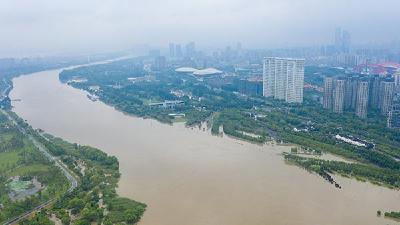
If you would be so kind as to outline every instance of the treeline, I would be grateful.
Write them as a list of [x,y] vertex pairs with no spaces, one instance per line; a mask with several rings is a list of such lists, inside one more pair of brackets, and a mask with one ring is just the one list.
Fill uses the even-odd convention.
[[121,60],[105,64],[101,64],[81,67],[73,69],[61,71],[63,72],[60,75],[60,79],[63,83],[75,78],[87,78],[91,84],[95,84],[100,82],[109,85],[113,85],[120,81],[125,81],[129,77],[139,77],[145,75],[143,68],[143,64],[141,62],[141,58],[136,58]]
[[[244,113],[237,110],[227,110],[222,111],[213,118],[213,122],[211,130],[213,134],[218,134],[221,125],[224,133],[231,136],[245,140],[258,143],[264,143],[268,134],[262,129],[257,129],[257,122],[252,118]],[[252,134],[254,136],[246,135],[248,134]]]
[[[3,206],[0,210],[0,222],[4,222],[25,212],[61,194],[67,190],[68,186],[67,180],[58,168],[48,161],[48,159],[41,154],[26,136],[19,131],[4,114],[0,112],[0,144],[1,148],[0,155],[0,202]],[[19,176],[21,180],[30,181],[35,177],[41,184],[44,188],[35,195],[19,200],[12,199],[8,196],[12,190],[9,184],[10,178]]]
[[318,173],[322,172],[329,173],[334,173],[346,176],[350,176],[362,180],[367,180],[373,183],[387,186],[393,188],[400,188],[400,176],[399,172],[394,170],[376,167],[377,166],[355,163],[350,163],[335,161],[331,161],[311,158],[307,158],[298,156],[291,154],[285,154],[284,158],[289,162],[293,163],[310,171]]
[[[51,135],[46,135],[47,142],[46,146],[53,146],[52,149],[61,149],[56,152],[64,152],[60,156],[64,163],[78,176],[80,181],[78,186],[74,191],[63,196],[56,202],[50,212],[55,214],[66,224],[74,223],[72,224],[88,225],[95,222],[99,224],[111,225],[120,223],[133,224],[138,222],[143,214],[146,208],[145,204],[128,199],[119,197],[116,193],[116,189],[120,177],[118,160],[113,156],[109,156],[105,153],[97,149],[87,146],[81,146],[77,144],[71,144],[59,138],[52,137]],[[76,219],[72,219],[68,213],[69,209]]]
[[375,150],[369,150],[365,148],[361,147],[356,147],[348,144],[340,143],[336,143],[336,141],[329,137],[324,138],[319,135],[313,135],[313,133],[302,133],[290,131],[286,131],[285,133],[281,133],[280,137],[286,142],[293,143],[303,146],[306,146],[313,149],[318,149],[323,151],[328,152],[361,162],[367,162],[383,168],[387,168],[395,170],[400,170],[400,163],[391,157],[391,156]]
[[400,219],[400,212],[395,212],[391,211],[393,212],[385,212],[384,216],[387,217],[395,219]]
[[[55,196],[59,196],[54,204],[50,209],[39,212],[32,218],[25,220],[22,224],[28,225],[53,223],[48,218],[54,213],[65,225],[70,224],[88,225],[95,223],[108,225],[115,224],[134,224],[138,222],[142,216],[146,208],[145,204],[128,199],[119,197],[116,192],[120,176],[119,169],[119,163],[116,157],[107,155],[107,154],[95,148],[69,143],[59,138],[44,134],[40,134],[23,121],[14,114],[11,115],[18,120],[16,121],[22,126],[42,144],[54,155],[59,157],[70,170],[73,171],[79,182],[78,187],[70,193],[66,191],[68,187],[68,183],[57,167],[51,166],[44,175],[33,172],[26,174],[34,176],[39,175],[38,180],[44,184],[53,183],[56,185],[47,185],[46,192],[40,193],[37,197],[45,197],[46,200],[51,199]],[[29,210],[31,206],[36,206],[42,199],[36,201],[36,197],[27,199],[28,203],[18,202],[13,207],[14,214],[10,215],[5,215],[4,218],[9,218]],[[30,155],[26,153],[20,157],[26,159]],[[64,183],[56,183],[53,179],[58,179]],[[2,213],[6,211],[0,209],[0,222]],[[58,174],[62,179],[53,175]],[[34,151],[43,158],[38,151]]]

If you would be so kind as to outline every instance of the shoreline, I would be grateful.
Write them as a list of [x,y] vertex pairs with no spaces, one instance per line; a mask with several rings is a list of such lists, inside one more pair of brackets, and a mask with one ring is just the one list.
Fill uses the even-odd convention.
[[[161,123],[159,121],[151,118],[146,118],[140,117],[122,112],[121,110],[117,110],[111,105],[103,103],[105,102],[100,101],[96,104],[100,104],[108,107],[107,112],[112,109],[114,111],[126,116],[127,115],[130,117],[137,119],[143,120],[148,120],[158,124],[154,124],[154,126],[158,127],[162,124],[163,129],[161,130],[167,131],[164,129],[168,129],[168,127],[174,126],[176,125],[178,130],[181,130],[178,132],[184,132],[183,128],[184,129],[192,129],[190,128],[196,129],[196,131],[192,134],[196,135],[197,132],[200,132],[205,134],[200,136],[203,136],[201,137],[210,136],[210,134],[206,134],[206,132],[198,131],[197,131],[196,126],[194,127],[187,127],[181,123],[175,124],[168,124],[171,126],[164,126],[165,123]],[[255,145],[254,144],[247,141],[242,140],[233,138],[227,135],[225,141],[223,142],[232,140],[235,143],[241,144],[242,143],[247,143],[244,145],[254,146],[261,146],[257,144]],[[146,224],[147,218],[153,217],[150,220],[154,219],[154,214],[153,214],[149,217],[147,215],[147,211],[144,218],[145,218],[146,222],[143,224]],[[64,84],[59,81],[58,76],[54,76],[54,81],[58,83]],[[127,176],[122,170],[121,172],[125,174],[123,175],[126,179],[130,179],[129,173]],[[121,196],[134,197],[135,193],[127,195],[124,194]],[[56,132],[56,133],[53,132],[48,130],[47,132],[53,134],[57,134],[55,135],[60,136],[60,134]],[[152,202],[150,206],[151,211],[152,211],[154,206],[154,202]],[[82,89],[78,89],[73,87],[68,87],[75,90],[82,91]],[[94,143],[89,141],[90,142],[84,141],[85,142],[78,141],[78,143]],[[140,199],[144,200],[147,198],[140,197],[138,198],[133,198],[136,199]],[[318,180],[321,178],[310,178],[313,180]],[[95,145],[90,144],[90,145],[99,147],[99,144],[95,144]],[[110,155],[116,155],[108,151],[107,151]],[[281,157],[277,157],[279,158],[279,161],[283,161]],[[80,100],[82,100],[90,101],[86,98]],[[282,147],[287,147],[287,144],[284,144]],[[293,168],[296,170],[300,171],[302,171],[297,169],[299,168]],[[118,191],[118,193],[124,193],[122,189],[122,192]],[[142,124],[151,124],[146,122]],[[67,138],[66,140],[71,140],[71,138]],[[83,94],[78,94],[84,96],[86,96]],[[275,146],[280,147],[282,146],[277,145]],[[240,154],[244,154],[248,155],[246,153],[242,153]],[[89,105],[89,107],[93,106],[94,105]],[[311,177],[315,177],[313,174]],[[101,144],[100,144],[101,147],[103,145]],[[43,128],[47,130],[45,127]],[[65,137],[63,136],[61,135],[61,137]],[[369,184],[366,185],[370,186]],[[274,154],[273,151],[272,154]],[[300,173],[303,174],[303,172]],[[291,170],[293,169],[288,169]]]

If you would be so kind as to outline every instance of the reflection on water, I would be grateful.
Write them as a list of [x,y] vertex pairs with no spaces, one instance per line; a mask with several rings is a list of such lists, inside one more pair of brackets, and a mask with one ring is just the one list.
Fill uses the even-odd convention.
[[230,139],[212,136],[203,130],[185,128],[181,123],[173,126],[158,123],[153,120],[146,120],[125,115],[100,102],[93,102],[88,99],[85,93],[60,83],[57,76],[60,70],[42,72],[14,79],[14,89],[11,94],[12,99],[23,99],[19,102],[13,102],[15,112],[29,122],[32,126],[73,142],[91,145],[102,149],[108,153],[117,156],[120,161],[122,176],[118,192],[122,195],[147,203],[149,207],[139,225],[244,225],[286,224],[307,225],[328,225],[359,224],[365,225],[394,224],[394,222],[376,216],[376,211],[400,210],[400,197],[399,192],[344,178],[336,178],[343,188],[339,190],[319,177],[293,166],[286,165],[279,153],[289,147],[261,146]]

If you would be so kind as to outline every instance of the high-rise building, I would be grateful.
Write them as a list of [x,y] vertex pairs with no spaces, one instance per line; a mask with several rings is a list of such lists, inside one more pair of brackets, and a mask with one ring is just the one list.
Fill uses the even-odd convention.
[[342,49],[343,53],[348,53],[350,52],[351,38],[350,34],[349,32],[344,30],[342,33]]
[[336,27],[335,34],[335,41],[334,46],[335,44],[335,49],[338,51],[341,47],[342,43],[341,45],[342,41],[342,30],[339,26],[337,29]]
[[176,44],[175,47],[175,56],[178,58],[182,58],[183,55],[181,45],[180,44]]
[[345,97],[344,102],[346,111],[347,110],[354,110],[356,105],[357,95],[357,88],[358,82],[356,77],[351,77],[351,76],[346,78],[345,89]]
[[395,88],[397,92],[400,92],[400,69],[398,69],[394,75],[393,74],[395,84]]
[[382,114],[386,116],[392,108],[393,102],[393,97],[396,93],[394,78],[388,78],[384,79],[378,76],[367,76],[363,77],[355,76],[349,76],[345,78],[340,78],[324,77],[324,89],[323,108],[330,110],[336,113],[343,113],[343,111],[351,111],[355,109],[356,115],[362,118],[366,118],[368,109],[379,109]]
[[382,115],[387,115],[392,106],[392,104],[394,93],[394,82],[389,80],[387,80],[381,82],[381,96],[380,100],[381,104],[381,107],[380,107]]
[[324,89],[323,104],[323,108],[326,109],[331,109],[333,104],[333,93],[334,79],[331,77],[325,77],[324,80]]
[[372,77],[370,83],[370,107],[374,109],[379,109],[380,107],[380,89],[381,83],[380,85],[381,80],[378,75],[376,75]]
[[356,115],[361,118],[366,118],[367,116],[368,103],[369,95],[369,82],[367,81],[359,81],[358,86],[357,96],[356,107]]
[[156,71],[160,71],[165,69],[166,67],[166,58],[163,56],[159,56],[155,58],[153,67],[152,69]]
[[387,123],[387,127],[390,128],[394,128],[399,129],[400,127],[400,96],[398,93],[394,98],[392,107],[388,114]]
[[273,97],[277,99],[283,100],[289,103],[303,103],[304,70],[305,59],[282,58],[272,57],[268,57],[264,59],[263,78],[263,95],[266,97]]
[[185,46],[186,50],[185,54],[186,52],[186,55],[185,56],[190,58],[191,56],[192,58],[195,54],[195,42],[191,42],[189,43]]
[[[345,106],[346,94],[346,88],[348,80],[346,79],[337,79],[330,77],[325,77],[324,82],[324,89],[323,108],[331,110],[336,113],[343,113]],[[350,99],[351,101],[351,96]]]
[[336,28],[335,33],[335,44],[334,44],[336,52],[339,53],[349,53],[350,51],[351,40],[351,36],[349,32],[340,28]]
[[351,77],[347,77],[346,80],[345,85],[345,89],[344,106],[345,110],[350,110],[351,108],[351,104],[352,94],[352,81]]
[[352,84],[352,96],[351,105],[351,109],[355,110],[356,108],[357,102],[358,86],[358,79],[353,79]]
[[175,44],[173,43],[169,43],[169,54],[171,58],[173,58],[177,55],[175,55],[175,49],[176,51],[175,46]]
[[335,80],[334,84],[333,95],[333,112],[338,113],[343,113],[344,107],[345,88],[345,83],[347,82],[343,79],[337,79],[339,80]]

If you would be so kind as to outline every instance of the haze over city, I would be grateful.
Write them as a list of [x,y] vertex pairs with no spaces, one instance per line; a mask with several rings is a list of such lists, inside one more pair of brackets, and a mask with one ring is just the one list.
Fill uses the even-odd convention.
[[372,225],[400,225],[400,57],[400,0],[107,0],[0,0],[0,224],[7,225],[115,225],[119,224],[144,225]]
[[342,27],[351,32],[353,45],[389,43],[400,39],[396,26],[400,20],[399,8],[400,2],[396,0],[383,0],[378,2],[371,0],[330,0],[326,1],[314,0],[255,0],[251,1],[239,0],[201,0],[183,1],[177,0],[165,1],[161,0],[135,1],[122,0],[116,1],[97,1],[93,0],[83,1],[74,0],[66,1],[40,0],[36,1],[20,0],[12,1],[0,0],[0,25],[1,29],[0,44],[0,57],[82,53],[127,49],[145,45],[162,46],[171,41],[180,42],[196,41],[199,46],[213,48],[235,43],[239,41],[248,48],[272,48],[316,46],[333,42],[332,33],[336,27]]

